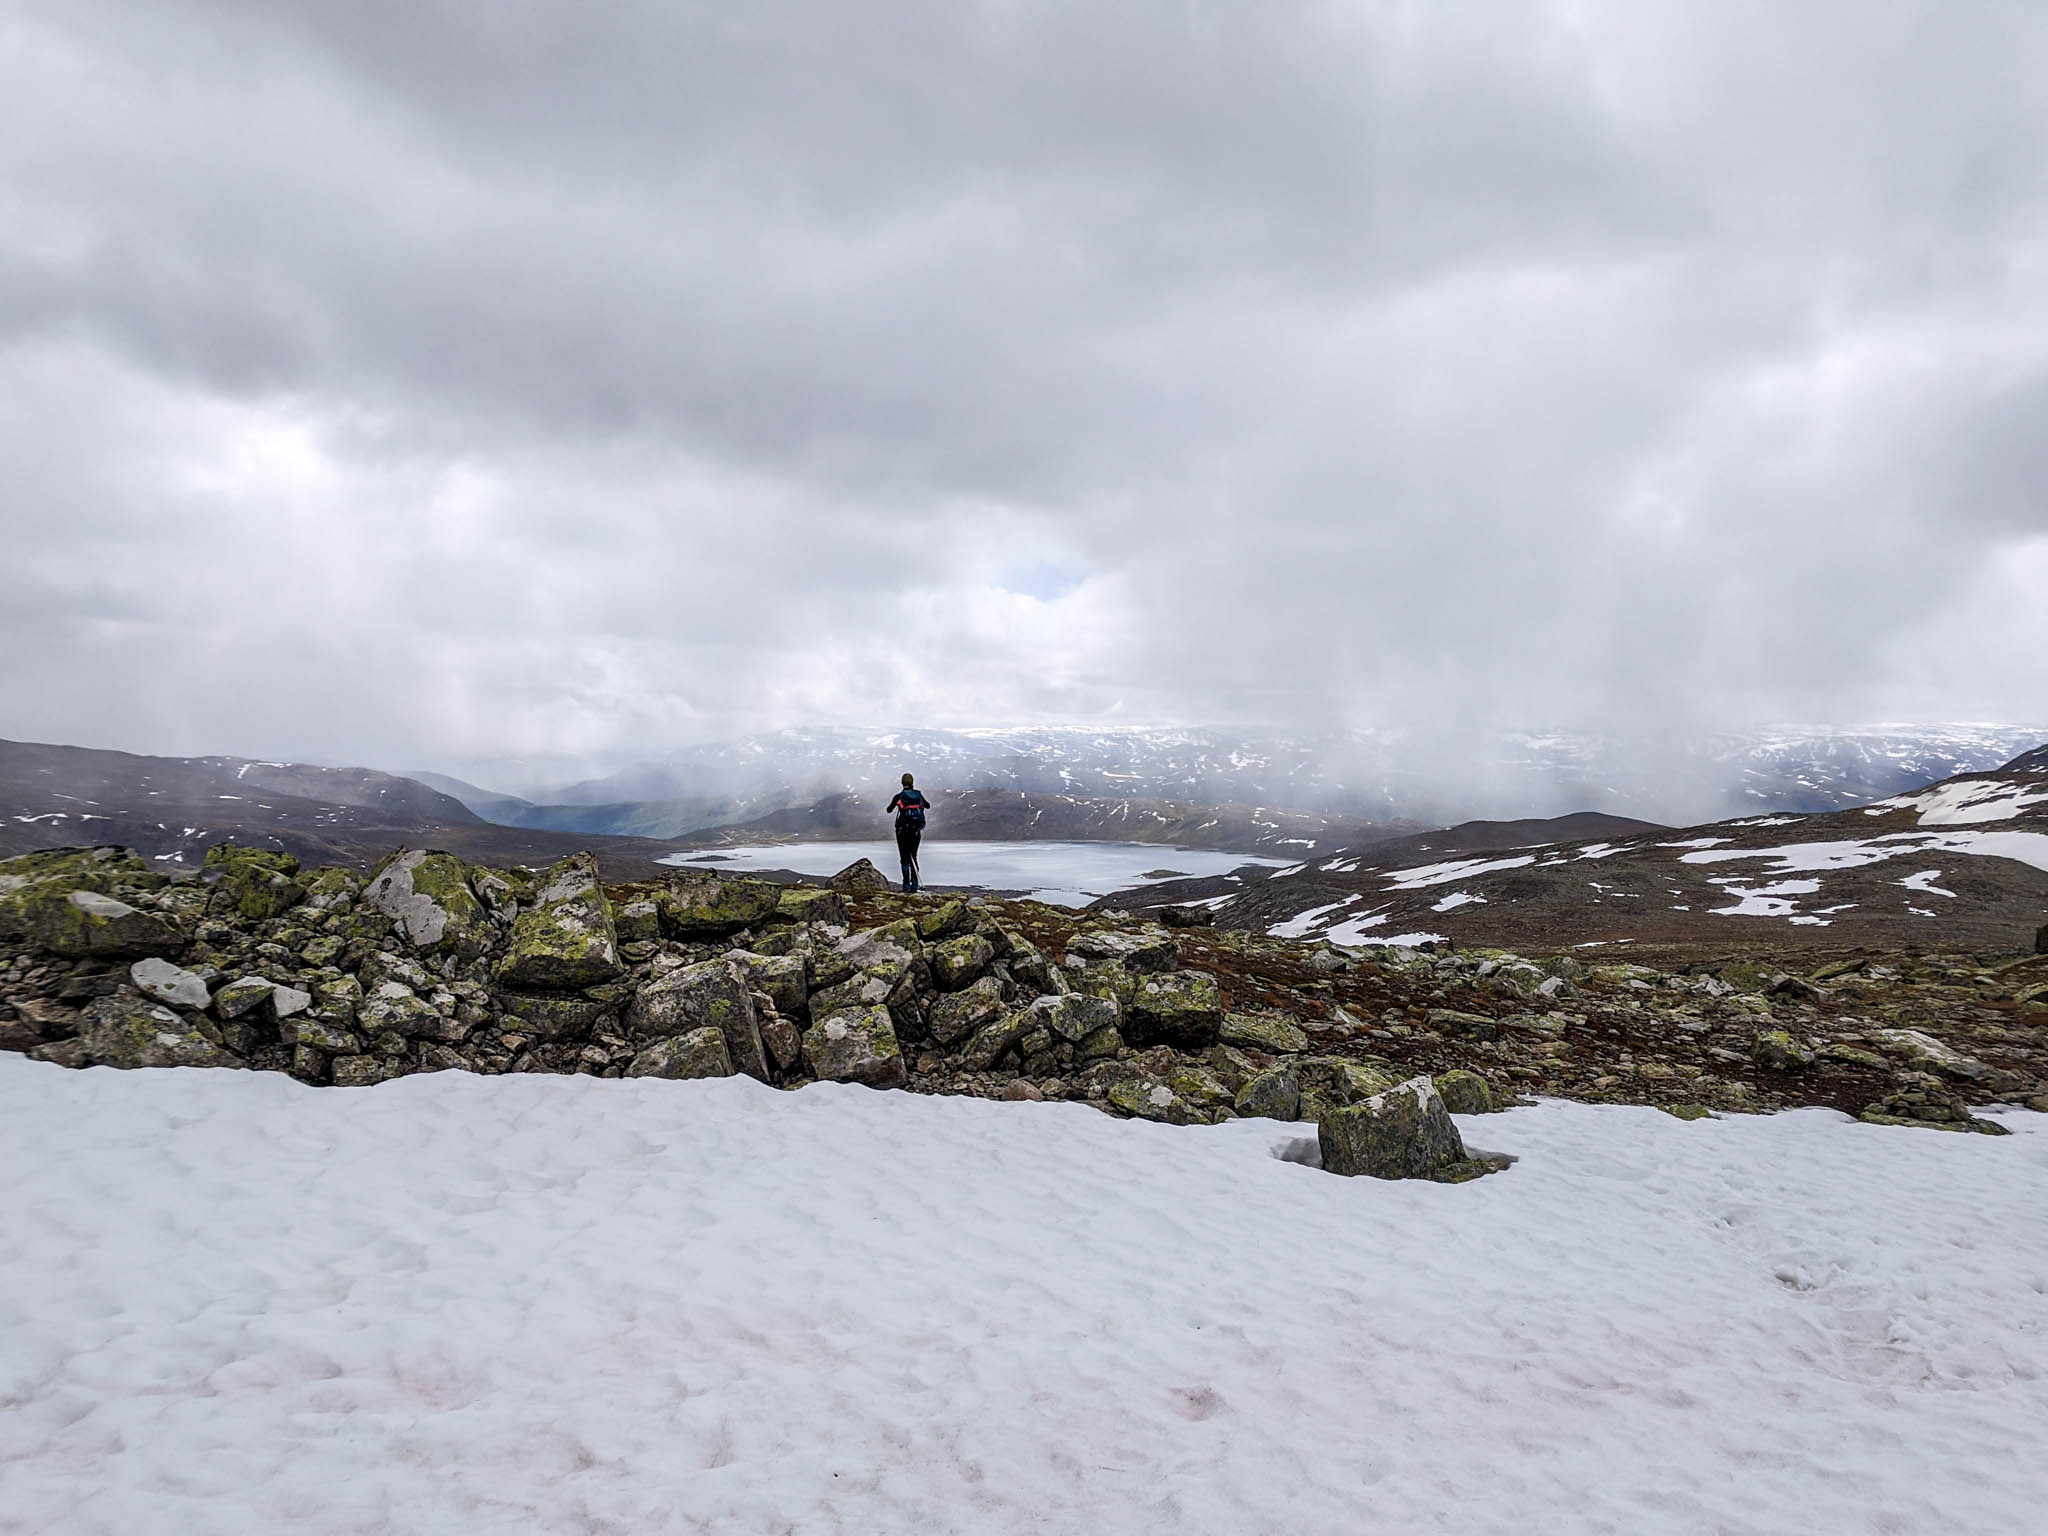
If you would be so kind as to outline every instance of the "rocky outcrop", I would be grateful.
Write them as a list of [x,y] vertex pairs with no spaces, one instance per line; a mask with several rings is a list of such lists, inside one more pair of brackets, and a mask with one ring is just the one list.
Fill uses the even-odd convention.
[[240,1065],[224,1045],[216,1026],[181,1014],[130,989],[123,987],[85,1007],[78,1037],[84,1063],[126,1068],[192,1066],[213,1067]]
[[1222,994],[1215,977],[1200,972],[1186,971],[1143,975],[1133,987],[1122,1027],[1126,1039],[1135,1047],[1159,1044],[1198,1050],[1219,1041],[1223,1020]]
[[676,1080],[735,1076],[725,1036],[717,1027],[703,1027],[678,1035],[657,1039],[638,1051],[627,1066],[624,1075],[629,1078],[654,1077]]
[[507,987],[573,989],[609,980],[622,970],[610,907],[598,875],[595,861],[589,854],[575,854],[551,867],[534,894],[533,901],[515,920],[506,954],[497,964],[496,978]]
[[27,937],[34,946],[68,958],[115,959],[176,955],[186,946],[185,936],[164,917],[137,909],[119,898],[87,890],[46,888],[24,908],[23,922]]
[[208,849],[202,871],[213,883],[211,909],[215,914],[255,921],[279,917],[301,902],[308,892],[296,878],[300,865],[297,858],[279,851],[220,844]]
[[740,968],[727,958],[677,968],[643,986],[634,996],[625,1017],[628,1036],[637,1042],[673,1038],[708,1028],[717,1030],[724,1040],[731,1065],[738,1071],[767,1082],[770,1075],[753,991]]

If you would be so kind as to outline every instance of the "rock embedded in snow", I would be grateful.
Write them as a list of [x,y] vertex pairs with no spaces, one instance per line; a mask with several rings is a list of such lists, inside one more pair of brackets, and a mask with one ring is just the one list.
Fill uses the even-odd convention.
[[802,1037],[803,1058],[820,1080],[858,1083],[877,1088],[901,1088],[907,1080],[907,1070],[888,1009],[878,1006],[869,1006],[843,1011],[817,1022]]
[[732,1065],[739,1072],[762,1081],[769,1081],[768,1061],[760,1033],[760,1019],[746,975],[730,959],[717,959],[675,969],[639,988],[626,1011],[625,1024],[629,1037],[639,1042],[684,1035],[706,1027],[718,1029],[725,1040]]
[[655,1040],[634,1055],[624,1074],[627,1078],[652,1077],[676,1080],[729,1077],[735,1075],[724,1034],[716,1027],[704,1027],[679,1035]]
[[576,853],[551,867],[529,906],[515,920],[508,949],[495,970],[498,980],[509,987],[573,989],[608,980],[622,970],[609,903],[599,879],[595,861],[589,853]]
[[84,1059],[95,1064],[127,1069],[184,1066],[229,1067],[241,1065],[223,1046],[213,1025],[177,1013],[125,987],[89,1003],[82,1014],[79,1041]]
[[211,1000],[205,980],[198,975],[159,957],[151,957],[132,963],[129,972],[131,982],[145,996],[156,1002],[196,1011],[205,1009]]
[[1367,1175],[1381,1179],[1432,1178],[1445,1173],[1468,1158],[1462,1139],[1430,1077],[1416,1076],[1360,1104],[1333,1112],[1320,1120],[1318,1137],[1324,1170],[1346,1176]]

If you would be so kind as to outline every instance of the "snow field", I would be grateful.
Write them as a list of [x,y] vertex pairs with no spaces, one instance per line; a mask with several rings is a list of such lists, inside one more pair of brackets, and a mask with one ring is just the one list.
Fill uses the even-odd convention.
[[1651,1110],[1557,1104],[1461,1122],[1474,1145],[1520,1155],[1508,1173],[1460,1187],[1338,1179],[1275,1156],[1304,1131],[1267,1121],[1188,1130],[1113,1120],[1079,1105],[1007,1105],[824,1085],[785,1095],[743,1079],[689,1083],[441,1074],[342,1091],[249,1072],[65,1070],[0,1056],[0,1349],[0,1532],[899,1532],[2029,1532],[2048,1501],[2048,1117],[2011,1114],[2009,1139],[1862,1126],[1825,1111],[1685,1124]]

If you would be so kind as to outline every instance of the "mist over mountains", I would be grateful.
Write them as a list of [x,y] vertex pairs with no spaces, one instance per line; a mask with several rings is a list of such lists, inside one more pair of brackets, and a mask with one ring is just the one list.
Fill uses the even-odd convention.
[[1084,801],[1155,801],[1178,805],[1267,807],[1374,823],[1428,825],[1597,811],[1676,825],[1754,810],[1828,811],[1883,798],[1960,773],[1992,769],[2048,737],[2048,727],[1997,724],[1799,727],[1721,734],[1676,746],[1584,732],[1502,732],[1485,748],[1445,756],[1446,746],[1412,731],[1342,732],[1303,736],[1239,735],[1212,729],[1031,728],[959,730],[793,729],[693,747],[598,777],[515,796],[426,770],[407,775],[446,792],[485,820],[513,826],[656,838],[687,838],[767,819],[764,835],[790,836],[784,812],[806,811],[842,797],[882,799],[904,770],[935,792],[1003,791]]

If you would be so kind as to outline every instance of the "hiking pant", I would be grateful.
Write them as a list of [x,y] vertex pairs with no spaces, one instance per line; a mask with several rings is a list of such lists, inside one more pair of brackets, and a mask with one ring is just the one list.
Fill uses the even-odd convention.
[[903,872],[903,882],[908,888],[918,885],[917,856],[922,833],[919,827],[900,823],[896,829],[896,840]]

